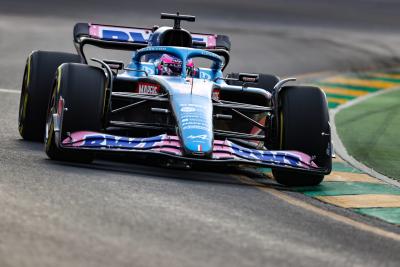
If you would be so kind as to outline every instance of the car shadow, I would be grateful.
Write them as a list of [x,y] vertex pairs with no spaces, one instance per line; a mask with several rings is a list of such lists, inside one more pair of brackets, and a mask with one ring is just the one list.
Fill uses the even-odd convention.
[[233,168],[228,168],[225,166],[210,166],[206,167],[198,166],[194,169],[186,169],[175,167],[170,167],[160,166],[159,162],[150,161],[145,158],[114,155],[98,155],[93,163],[86,164],[51,160],[46,156],[43,150],[43,144],[38,142],[32,142],[20,139],[16,143],[19,148],[37,153],[42,153],[43,157],[43,163],[47,165],[70,167],[84,169],[88,171],[93,170],[118,173],[131,175],[144,176],[154,179],[172,180],[185,182],[204,183],[209,183],[240,186],[254,186],[254,184],[243,182],[239,176],[245,176],[256,182],[258,187],[263,187],[272,188],[285,191],[292,190],[278,184],[273,180],[262,174],[254,168],[243,168],[239,167]]

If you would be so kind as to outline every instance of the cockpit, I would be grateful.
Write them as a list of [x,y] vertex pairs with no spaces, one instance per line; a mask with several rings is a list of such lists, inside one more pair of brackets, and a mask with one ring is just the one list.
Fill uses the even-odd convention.
[[[146,62],[154,64],[155,68],[155,75],[172,76],[180,76],[182,72],[182,68],[183,62],[177,57],[167,54],[159,54],[155,55],[148,56],[142,64]],[[198,72],[198,68],[195,66],[193,58],[186,61],[186,77],[195,77]]]
[[129,67],[131,69],[136,69],[140,71],[142,75],[139,72],[131,73],[132,76],[157,75],[168,76],[179,76],[183,78],[197,78],[210,80],[221,76],[222,74],[223,61],[220,56],[210,52],[198,49],[179,47],[175,47],[153,46],[138,50],[134,55],[132,62]]

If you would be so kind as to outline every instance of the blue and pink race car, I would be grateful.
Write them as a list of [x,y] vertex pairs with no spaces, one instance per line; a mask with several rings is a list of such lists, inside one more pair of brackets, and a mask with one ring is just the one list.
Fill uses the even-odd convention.
[[[223,72],[229,62],[231,46],[229,37],[224,35],[193,33],[181,28],[181,21],[194,21],[196,17],[176,14],[161,14],[161,19],[173,19],[174,27],[136,28],[84,23],[75,24],[74,41],[78,54],[56,52],[36,51],[30,54],[27,60],[22,87],[19,114],[19,132],[24,139],[35,141],[45,140],[45,150],[50,159],[79,162],[91,162],[98,153],[137,154],[158,160],[154,162],[190,167],[195,165],[242,166],[259,166],[271,168],[275,178],[279,183],[290,186],[319,184],[325,175],[330,173],[332,162],[332,150],[328,109],[325,94],[318,88],[309,86],[285,85],[295,79],[282,79],[270,74],[231,73],[224,76]],[[114,60],[90,59],[90,65],[83,48],[88,45],[102,48],[132,51],[133,55],[129,63]]]

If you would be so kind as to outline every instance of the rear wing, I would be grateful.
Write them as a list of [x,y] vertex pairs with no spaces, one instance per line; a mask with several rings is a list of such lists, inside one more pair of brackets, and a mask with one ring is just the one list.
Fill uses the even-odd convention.
[[[86,23],[77,23],[74,28],[74,43],[78,52],[86,63],[86,59],[83,52],[83,47],[88,44],[106,49],[129,50],[137,50],[148,46],[149,37],[153,33],[155,29],[149,28],[143,28],[106,25]],[[228,36],[223,35],[196,33],[191,33],[194,48],[199,48],[219,54],[225,58],[225,67],[229,61],[230,42]]]

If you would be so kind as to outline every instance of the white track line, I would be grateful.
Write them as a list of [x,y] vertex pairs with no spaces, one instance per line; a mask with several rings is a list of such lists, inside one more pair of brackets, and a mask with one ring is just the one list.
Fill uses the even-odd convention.
[[382,90],[377,92],[366,95],[362,97],[357,98],[342,105],[339,105],[338,108],[331,110],[331,119],[334,123],[331,126],[332,137],[333,145],[335,152],[343,159],[356,168],[361,170],[368,174],[394,186],[400,187],[400,182],[397,181],[377,172],[371,168],[358,161],[350,155],[348,153],[337,133],[335,122],[335,117],[338,112],[342,110],[350,107],[360,103],[372,97],[383,94],[395,91],[400,90],[400,88],[396,88],[394,89]]
[[12,89],[6,89],[0,88],[0,93],[7,93],[16,94],[20,94],[20,90]]

